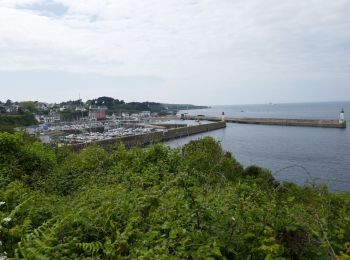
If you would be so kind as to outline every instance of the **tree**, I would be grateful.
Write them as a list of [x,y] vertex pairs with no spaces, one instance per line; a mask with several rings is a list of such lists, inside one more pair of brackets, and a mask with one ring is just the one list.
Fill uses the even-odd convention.
[[25,135],[21,133],[12,134],[4,132],[0,134],[0,179],[7,180],[5,183],[17,180],[20,180],[30,185],[44,176],[49,174],[56,164],[56,160],[54,152],[45,148],[45,147],[41,142],[30,139],[27,139]]
[[23,111],[28,111],[32,113],[34,113],[36,110],[35,102],[31,101],[24,101],[26,102],[22,102],[21,101],[20,106]]

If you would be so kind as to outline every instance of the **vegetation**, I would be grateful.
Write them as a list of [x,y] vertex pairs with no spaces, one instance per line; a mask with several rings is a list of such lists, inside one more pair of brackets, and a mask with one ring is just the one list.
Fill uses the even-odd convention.
[[87,112],[89,111],[73,111],[67,110],[65,111],[61,111],[59,112],[61,120],[64,121],[73,121],[78,120],[82,118],[87,117],[89,113]]
[[[4,103],[0,101],[0,132],[3,131],[13,133],[15,127],[32,125],[37,124],[35,117],[31,114],[48,115],[52,112],[59,113],[60,117],[62,121],[73,121],[78,120],[89,115],[89,110],[91,106],[105,106],[107,109],[106,113],[110,115],[114,113],[119,114],[123,112],[128,113],[137,113],[143,111],[149,111],[157,113],[161,115],[173,114],[174,111],[189,109],[207,108],[202,106],[174,104],[165,104],[153,102],[131,102],[127,103],[123,100],[115,99],[111,97],[98,97],[100,98],[89,100],[84,103],[81,99],[62,102],[59,104],[52,104],[43,108],[40,107],[40,102],[34,101],[13,102],[9,99]],[[16,108],[15,112],[7,113],[5,108],[9,108],[14,105]]]
[[254,166],[244,169],[229,153],[225,153],[218,142],[210,137],[191,142],[180,149],[173,149],[157,144],[145,149],[137,148],[128,150],[120,143],[111,153],[99,147],[93,146],[74,153],[67,147],[51,149],[36,141],[29,140],[21,134],[0,133],[0,257],[35,259],[187,259],[336,259],[350,259],[350,194],[329,193],[325,187],[300,187],[290,183],[277,183],[267,170]]
[[144,111],[159,112],[165,108],[160,103],[150,102],[134,102],[126,103],[124,100],[120,100],[109,97],[99,97],[99,98],[87,101],[87,105],[106,106],[108,110],[107,112],[110,114],[112,113],[125,112],[137,112]]
[[0,114],[0,132],[4,131],[5,132],[13,132],[15,127],[20,127],[33,125],[37,124],[37,122],[33,114],[31,113],[25,113],[21,112],[19,113],[12,113]]
[[31,101],[25,101],[20,103],[20,107],[23,111],[27,111],[33,113],[37,112],[36,105],[35,107],[35,102]]
[[185,110],[200,109],[204,109],[209,107],[205,106],[198,106],[190,104],[163,104],[163,106],[164,106],[171,110]]
[[106,106],[109,114],[117,112],[137,112],[144,111],[159,112],[163,111],[172,110],[188,109],[205,108],[201,107],[192,105],[183,105],[169,104],[165,104],[153,102],[133,102],[127,103],[123,100],[120,100],[109,97],[99,97],[99,98],[87,101],[87,105]]

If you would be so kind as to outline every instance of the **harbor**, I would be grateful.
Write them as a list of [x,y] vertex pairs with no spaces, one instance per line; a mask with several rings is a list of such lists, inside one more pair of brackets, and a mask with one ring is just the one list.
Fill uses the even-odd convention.
[[148,144],[162,142],[174,139],[224,128],[226,127],[226,123],[221,121],[217,122],[207,121],[181,120],[176,116],[167,116],[169,117],[138,118],[118,119],[112,118],[105,120],[97,121],[85,120],[77,121],[46,124],[26,128],[26,132],[32,135],[49,145],[70,146],[75,150],[79,150],[90,145],[97,144],[106,147],[112,146],[120,142],[124,143],[126,147],[130,148],[136,146],[144,146]]
[[121,136],[113,138],[106,138],[89,142],[76,143],[71,145],[74,150],[80,150],[92,144],[97,144],[103,147],[109,147],[114,146],[118,143],[121,142],[128,148],[137,146],[141,147],[150,144],[154,143],[158,143],[170,140],[193,135],[221,129],[226,127],[226,122],[207,122],[202,124],[188,125],[179,125],[179,127],[173,128],[163,128],[162,130],[147,132],[148,133],[135,134],[127,136]]
[[[239,123],[229,123],[226,119],[227,128],[207,133],[212,137],[221,142],[224,149],[232,153],[238,161],[246,167],[250,165],[258,165],[269,169],[278,180],[292,182],[301,185],[308,183],[326,184],[331,191],[350,191],[349,177],[350,157],[350,127],[343,128],[291,126]],[[225,119],[231,118],[242,119],[246,118],[299,119],[308,121],[312,119],[319,120],[336,120],[335,124],[342,120],[349,122],[350,118],[350,102],[323,102],[319,103],[274,104],[217,106],[209,109],[193,110],[181,110],[180,114],[196,116],[196,120],[203,120],[203,114],[209,119],[221,120],[221,113],[225,111]],[[208,134],[201,134],[191,137],[185,137],[177,140],[164,142],[173,148],[180,147],[191,141],[205,136]]]

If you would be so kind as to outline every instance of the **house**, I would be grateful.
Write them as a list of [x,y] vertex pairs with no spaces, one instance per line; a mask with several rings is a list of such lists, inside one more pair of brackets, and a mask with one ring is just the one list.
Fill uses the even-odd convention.
[[2,105],[0,105],[0,115],[2,113],[6,113],[6,107]]
[[49,107],[48,103],[40,102],[36,102],[35,105],[36,110],[39,111],[47,111]]
[[139,114],[141,117],[146,118],[151,117],[151,111],[141,111]]
[[50,112],[49,115],[45,116],[46,115],[36,115],[36,119],[39,123],[43,124],[54,123],[59,123],[61,120],[60,114],[55,112]]
[[106,115],[107,107],[103,106],[90,106],[89,117],[90,120],[102,120],[106,119]]
[[60,106],[59,110],[62,111],[79,111],[79,110],[78,106],[71,104],[67,104],[65,105],[60,105]]
[[76,106],[75,109],[75,111],[82,111],[83,112],[87,110],[82,106]]
[[61,120],[60,114],[55,112],[50,112],[48,116],[45,119],[45,123],[59,123]]
[[42,115],[36,115],[35,117],[38,122],[42,124],[45,123],[45,117]]
[[19,106],[17,105],[12,105],[14,104],[7,106],[5,106],[7,114],[8,113],[13,113],[18,112],[19,108]]

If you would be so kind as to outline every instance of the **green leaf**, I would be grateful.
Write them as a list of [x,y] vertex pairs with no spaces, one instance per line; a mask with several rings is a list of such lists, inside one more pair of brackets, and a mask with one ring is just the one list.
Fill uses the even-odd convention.
[[293,196],[289,197],[287,199],[288,202],[293,202],[295,199],[295,197]]
[[216,256],[222,256],[222,255],[221,251],[219,247],[215,247],[214,246],[213,251]]
[[175,239],[177,236],[177,231],[175,230],[171,230],[169,234],[169,238],[171,239]]

